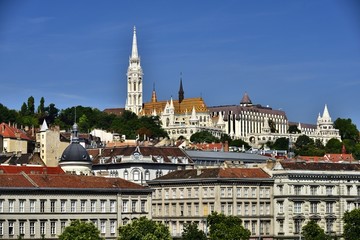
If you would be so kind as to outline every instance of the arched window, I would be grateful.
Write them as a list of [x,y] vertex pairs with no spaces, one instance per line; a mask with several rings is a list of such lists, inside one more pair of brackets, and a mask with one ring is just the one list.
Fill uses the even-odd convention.
[[146,170],[145,173],[145,179],[146,181],[150,180],[150,174],[149,170]]
[[124,179],[127,180],[128,180],[128,171],[126,169],[124,172]]
[[139,170],[134,170],[133,173],[133,181],[139,181],[140,179],[140,174]]

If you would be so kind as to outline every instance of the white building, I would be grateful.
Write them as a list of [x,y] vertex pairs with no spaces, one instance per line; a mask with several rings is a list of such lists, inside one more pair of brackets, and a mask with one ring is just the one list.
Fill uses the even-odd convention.
[[16,239],[21,236],[24,239],[41,239],[42,235],[45,239],[57,239],[64,229],[73,220],[77,219],[93,222],[99,229],[102,237],[106,239],[117,239],[118,233],[117,229],[119,225],[123,225],[132,220],[145,216],[151,219],[151,194],[152,190],[119,178],[106,178],[91,176],[83,176],[63,174],[0,174],[0,239]]

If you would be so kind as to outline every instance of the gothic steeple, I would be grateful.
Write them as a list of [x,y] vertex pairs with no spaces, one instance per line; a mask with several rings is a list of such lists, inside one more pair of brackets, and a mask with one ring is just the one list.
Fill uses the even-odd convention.
[[[180,78],[180,86],[178,94],[179,94],[179,97],[178,100],[180,104],[183,100],[184,98],[184,92],[182,82],[182,76]],[[182,73],[180,74],[182,75]]]
[[134,112],[135,114],[139,114],[141,112],[143,103],[143,72],[140,63],[140,58],[138,54],[137,40],[136,33],[136,29],[134,25],[133,35],[132,48],[131,55],[129,59],[129,65],[127,73],[127,97],[126,102],[125,109]]
[[155,88],[155,84],[154,82],[153,87],[152,95],[151,102],[155,103],[153,102],[157,102],[157,98]]

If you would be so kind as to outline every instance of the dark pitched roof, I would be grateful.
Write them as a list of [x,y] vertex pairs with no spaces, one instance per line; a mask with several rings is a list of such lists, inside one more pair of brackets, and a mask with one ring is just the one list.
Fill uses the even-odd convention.
[[270,179],[270,175],[260,168],[208,168],[206,169],[202,169],[180,170],[171,172],[163,176],[156,179],[157,180],[167,180],[178,179],[176,180],[183,179],[198,179],[250,179],[259,178]]
[[286,170],[304,170],[323,171],[360,171],[360,164],[342,163],[336,163],[316,162],[306,162],[284,161],[280,163],[282,167]]
[[[193,163],[192,162],[191,158],[187,155],[185,151],[177,147],[164,147],[144,146],[138,146],[138,148],[142,156],[150,157],[151,155],[154,162],[157,162],[155,156],[161,156],[165,163],[172,163],[171,159],[168,157],[182,157],[187,158],[189,163]],[[94,157],[93,164],[97,164],[100,162],[100,158],[104,157],[108,159],[106,163],[111,163],[111,158],[118,156],[130,156],[137,150],[137,146],[125,146],[123,147],[105,148],[102,153]]]

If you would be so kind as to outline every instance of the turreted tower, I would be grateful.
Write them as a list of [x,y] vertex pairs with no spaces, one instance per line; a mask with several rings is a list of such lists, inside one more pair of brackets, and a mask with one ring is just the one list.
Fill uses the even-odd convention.
[[136,28],[134,27],[133,33],[132,52],[129,61],[129,65],[127,73],[127,96],[125,108],[127,110],[129,110],[137,114],[142,110],[143,100],[143,72],[140,63],[140,58],[138,54],[137,42],[136,33]]

